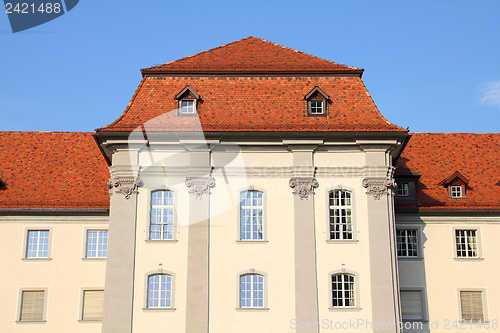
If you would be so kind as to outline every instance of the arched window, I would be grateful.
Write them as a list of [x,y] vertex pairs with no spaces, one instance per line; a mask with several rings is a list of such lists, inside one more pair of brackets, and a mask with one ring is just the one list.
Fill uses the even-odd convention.
[[149,240],[172,240],[174,236],[174,212],[173,191],[164,190],[151,192],[151,207],[150,230]]
[[329,192],[329,239],[336,240],[348,240],[353,239],[352,212],[352,195],[349,191],[337,189]]
[[258,191],[250,190],[252,191],[241,192],[240,209],[240,240],[263,240],[263,193]]
[[332,307],[355,307],[355,276],[350,274],[341,274],[334,274],[331,276],[332,288]]
[[147,304],[147,308],[168,308],[172,307],[172,276],[164,274],[156,274],[148,276],[148,285]]
[[264,276],[259,274],[246,274],[240,276],[240,308],[264,308]]

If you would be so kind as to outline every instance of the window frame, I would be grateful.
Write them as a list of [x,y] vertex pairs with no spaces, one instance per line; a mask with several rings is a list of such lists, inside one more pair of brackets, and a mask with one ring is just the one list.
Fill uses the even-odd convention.
[[[409,182],[397,182],[396,195],[399,197],[405,198],[409,197],[409,193],[410,191],[409,186]],[[400,194],[400,185],[403,185],[402,193],[403,192],[405,193],[401,194]]]
[[[336,310],[360,310],[361,308],[359,290],[359,273],[349,270],[342,269],[334,271],[328,273],[329,295],[328,293],[329,305],[329,311]],[[354,302],[354,306],[348,306],[342,305],[344,306],[333,305],[333,276],[337,275],[346,275],[354,277],[354,289],[353,287],[354,296],[353,300]]]
[[[460,199],[465,198],[465,186],[463,185],[449,185],[449,195],[451,199]],[[454,191],[453,190],[454,188],[459,189],[460,189],[460,196],[455,196],[453,195]]]
[[[162,269],[158,269],[145,273],[144,278],[143,306],[142,311],[176,311],[175,304],[175,295],[176,295],[175,291],[176,275],[174,272]],[[148,307],[149,295],[149,278],[155,275],[166,275],[171,277],[171,286],[170,293],[171,291],[170,303],[170,307]]]
[[401,296],[400,294],[401,314],[401,320],[405,322],[427,322],[428,320],[428,313],[426,293],[426,288],[422,287],[401,287],[400,289],[400,293],[403,292],[420,292],[421,300],[422,319],[421,317],[420,319],[414,318],[403,318],[403,313]]
[[[398,260],[402,259],[403,260],[407,260],[422,259],[423,257],[423,250],[421,241],[422,237],[422,227],[420,226],[408,225],[396,225],[396,235],[395,233],[396,239],[396,253]],[[416,233],[416,239],[417,255],[415,256],[400,256],[398,253],[398,231],[402,231],[400,230],[409,231],[415,231]]]
[[[86,227],[84,230],[84,247],[83,252],[82,259],[89,260],[106,260],[107,258],[107,254],[109,242],[109,231],[108,229],[100,228],[96,228]],[[106,256],[102,256],[90,257],[88,255],[88,248],[89,242],[88,244],[89,237],[88,239],[89,232],[96,232],[94,231],[101,232],[107,232],[106,252]]]
[[[145,241],[148,243],[163,243],[174,242],[174,243],[178,241],[177,236],[177,211],[176,209],[178,206],[177,202],[178,198],[178,191],[173,188],[165,186],[161,186],[154,188],[150,189],[148,194],[148,214],[146,232],[146,237]],[[152,199],[153,193],[160,191],[170,191],[173,196],[173,204],[172,206],[173,212],[172,239],[150,239],[151,233],[151,215],[153,207],[152,203]]]
[[[469,260],[484,260],[481,245],[481,228],[477,226],[467,225],[464,226],[455,226],[452,228],[453,246],[454,251],[453,258],[460,261]],[[476,256],[458,256],[457,242],[456,231],[476,231]]]
[[[181,116],[196,116],[198,115],[197,104],[197,100],[196,98],[192,98],[186,97],[188,98],[180,98],[178,102],[178,114]],[[183,112],[183,110],[182,103],[186,101],[187,102],[193,102],[193,112]]]
[[[18,302],[16,318],[16,323],[47,323],[46,317],[47,313],[48,291],[48,287],[20,287],[18,295]],[[42,319],[28,320],[22,320],[21,315],[22,317],[23,298],[23,294],[25,291],[30,292],[40,291],[44,293],[43,308]]]
[[[326,228],[325,232],[326,236],[326,242],[331,244],[352,243],[358,243],[358,232],[356,216],[356,193],[355,189],[347,186],[341,185],[336,185],[325,190],[326,212]],[[351,192],[351,219],[352,239],[331,239],[330,236],[330,193],[337,190],[346,191]]]
[[[236,236],[237,243],[257,243],[268,242],[267,237],[267,221],[266,217],[267,207],[266,192],[264,189],[254,186],[250,186],[245,188],[238,191],[238,200],[239,200],[237,212],[237,238]],[[262,213],[262,239],[241,239],[241,213],[243,208],[242,203],[241,197],[243,193],[248,192],[258,192],[262,194],[262,207],[261,205]]]
[[[84,316],[84,311],[85,303],[84,305],[85,299],[85,292],[88,291],[101,291],[104,293],[104,287],[82,287],[80,290],[80,304],[79,308],[78,321],[83,322],[101,322],[103,318],[97,319],[99,318],[93,318],[85,319]],[[103,296],[103,300],[104,302],[104,295]],[[103,302],[103,307],[104,307],[104,303]]]
[[[463,317],[461,299],[461,292],[481,292],[481,296],[483,316],[482,323],[487,323],[491,321],[488,314],[487,297],[486,292],[486,288],[470,288],[462,287],[457,289],[457,301],[458,317],[462,325],[470,325],[470,319],[464,319]],[[479,320],[473,320],[472,323],[477,323]]]
[[[22,261],[52,261],[52,247],[53,227],[25,227],[24,230],[24,237],[22,247],[23,245],[22,252]],[[29,232],[33,231],[48,231],[48,242],[47,257],[28,257],[28,250]]]
[[[238,273],[237,272],[236,281],[237,290],[236,295],[236,310],[249,311],[265,311],[269,310],[268,301],[268,278],[267,273],[258,270],[252,269],[242,271]],[[253,275],[262,276],[263,282],[263,307],[253,307],[255,306],[247,307],[241,307],[241,276]]]
[[[307,102],[307,115],[310,117],[327,117],[328,111],[328,102],[330,101],[329,97],[319,86],[315,86],[305,97],[305,99]],[[322,103],[322,113],[312,113],[312,102],[317,102],[319,101],[323,102]]]

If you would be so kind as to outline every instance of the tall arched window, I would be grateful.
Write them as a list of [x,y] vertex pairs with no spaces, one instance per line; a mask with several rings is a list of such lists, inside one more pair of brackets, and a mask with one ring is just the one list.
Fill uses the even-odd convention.
[[259,274],[246,274],[240,276],[240,308],[264,308],[264,276]]
[[240,240],[263,240],[263,193],[258,191],[250,190],[252,191],[241,192],[240,209]]
[[329,192],[329,239],[336,240],[348,240],[353,239],[352,214],[352,198],[351,192],[339,189]]
[[154,240],[172,240],[174,236],[174,210],[173,191],[164,190],[151,192],[151,207],[150,230],[150,234],[149,239]]
[[332,286],[332,307],[355,307],[355,279],[354,275],[348,274],[334,274],[331,276]]
[[147,308],[168,308],[172,307],[172,276],[164,274],[156,274],[148,276],[148,285],[147,304]]

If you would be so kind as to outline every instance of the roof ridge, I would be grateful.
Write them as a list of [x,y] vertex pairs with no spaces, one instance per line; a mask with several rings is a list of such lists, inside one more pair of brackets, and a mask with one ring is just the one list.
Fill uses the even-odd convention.
[[[307,53],[254,36],[250,36],[178,59],[162,64],[141,69],[141,72],[146,73],[194,71],[234,71],[239,72],[252,71],[304,72],[339,72],[352,71],[359,75],[363,72],[363,69],[343,64]],[[246,49],[245,54],[255,57],[250,61],[244,57],[241,58],[239,52]],[[256,48],[254,47],[255,52],[246,53],[250,44],[261,44]],[[308,62],[312,63],[312,66],[303,66]],[[280,60],[274,59],[277,57],[276,52],[279,56]],[[280,51],[284,52],[281,56]]]

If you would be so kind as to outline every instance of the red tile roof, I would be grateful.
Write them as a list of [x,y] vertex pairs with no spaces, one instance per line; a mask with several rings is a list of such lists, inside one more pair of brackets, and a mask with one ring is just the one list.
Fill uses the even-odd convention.
[[[144,124],[148,131],[187,131],[199,128],[199,123],[205,132],[326,132],[336,131],[341,132],[406,132],[406,130],[390,123],[380,113],[359,76],[301,77],[251,76],[224,77],[220,76],[204,77],[145,76],[122,116],[113,123],[96,131],[131,131]],[[199,117],[182,117],[177,115],[178,102],[174,97],[189,84],[202,98],[198,106]],[[316,86],[320,87],[330,98],[327,117],[308,117],[306,96]]]
[[165,73],[194,72],[202,72],[206,73],[213,72],[349,72],[361,74],[363,70],[358,68],[343,65],[304,53],[255,37],[249,37],[168,63],[153,67],[142,69],[143,74],[163,72]]
[[[397,174],[419,174],[420,177],[417,182],[417,205],[413,205],[412,202],[396,200],[396,207],[400,211],[419,207],[419,211],[459,210],[500,210],[500,188],[497,184],[500,179],[500,133],[492,134],[466,134],[452,133],[442,134],[414,133],[398,161],[396,169]],[[466,198],[451,199],[446,188],[438,183],[458,171],[468,179]]]
[[92,209],[109,207],[109,196],[106,184],[109,177],[108,166],[94,140],[91,133],[45,132],[0,132],[0,178],[6,185],[0,188],[0,208],[63,208]]

